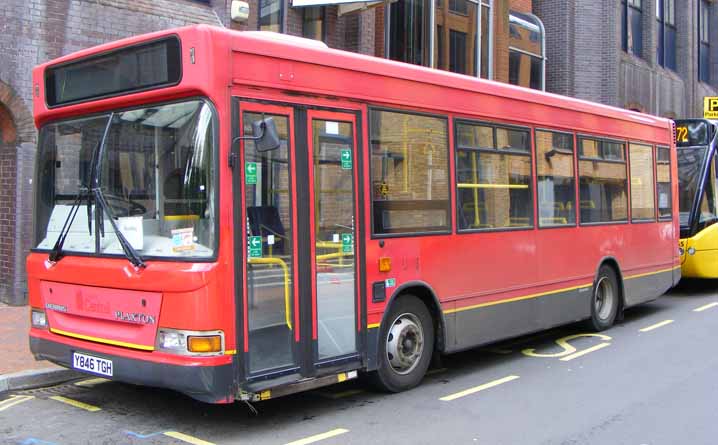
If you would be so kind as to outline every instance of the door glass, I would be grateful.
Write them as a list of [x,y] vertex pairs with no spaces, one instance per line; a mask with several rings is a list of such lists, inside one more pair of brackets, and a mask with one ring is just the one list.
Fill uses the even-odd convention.
[[[249,339],[249,367],[251,373],[295,365],[296,361],[293,351],[293,288],[292,281],[293,261],[292,224],[290,195],[288,116],[272,115],[282,143],[277,150],[258,152],[253,141],[245,140],[244,169],[244,185],[246,210],[247,250],[246,254]],[[252,123],[271,115],[248,112],[243,113],[244,135],[252,135]]]
[[354,191],[353,174],[354,164],[352,124],[348,123],[314,119],[312,129],[313,145],[315,251],[317,310],[318,354],[320,360],[350,353],[356,351],[356,330],[354,228]]

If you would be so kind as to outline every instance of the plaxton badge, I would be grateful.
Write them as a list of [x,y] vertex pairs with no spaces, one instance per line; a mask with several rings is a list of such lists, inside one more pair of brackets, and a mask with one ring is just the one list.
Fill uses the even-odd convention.
[[115,311],[115,319],[119,320],[139,324],[155,324],[156,320],[154,316],[146,314],[140,313],[129,313],[121,311]]
[[66,306],[52,303],[46,303],[45,306],[46,309],[61,312],[67,312],[67,308]]

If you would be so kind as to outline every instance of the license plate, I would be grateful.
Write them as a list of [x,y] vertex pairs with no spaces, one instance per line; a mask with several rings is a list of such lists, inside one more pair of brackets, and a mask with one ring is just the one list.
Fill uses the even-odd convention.
[[75,352],[73,355],[73,368],[76,369],[90,372],[106,376],[113,376],[113,364],[111,360],[109,360],[80,353]]

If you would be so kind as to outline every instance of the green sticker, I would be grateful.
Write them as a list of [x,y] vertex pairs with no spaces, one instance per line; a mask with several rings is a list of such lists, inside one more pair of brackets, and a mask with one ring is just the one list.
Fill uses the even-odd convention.
[[341,168],[344,169],[352,169],[352,153],[350,149],[342,149],[341,152]]
[[341,233],[342,247],[342,252],[345,253],[349,253],[353,252],[353,246],[354,242],[353,238],[353,234],[349,233],[343,233],[342,235]]
[[261,236],[250,236],[248,242],[249,258],[257,258],[262,257],[262,241]]
[[251,185],[257,184],[257,163],[253,162],[245,162],[245,183]]
[[385,287],[387,288],[391,288],[396,286],[396,283],[395,278],[389,278],[385,280]]

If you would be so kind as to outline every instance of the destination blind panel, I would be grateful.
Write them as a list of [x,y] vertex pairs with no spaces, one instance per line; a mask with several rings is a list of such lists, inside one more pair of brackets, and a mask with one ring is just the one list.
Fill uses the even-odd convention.
[[76,62],[49,68],[46,73],[45,80],[47,103],[49,107],[64,105],[133,92],[177,84],[181,77],[181,67],[180,44],[178,38],[172,37],[158,41],[106,53]]

